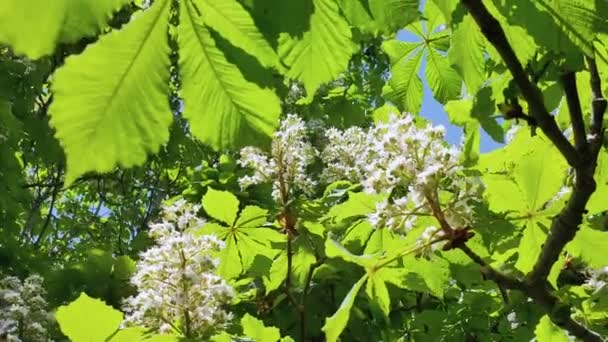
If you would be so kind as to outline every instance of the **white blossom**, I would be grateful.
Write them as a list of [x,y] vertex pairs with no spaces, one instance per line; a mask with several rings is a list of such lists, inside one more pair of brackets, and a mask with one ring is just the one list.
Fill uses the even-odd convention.
[[608,288],[608,266],[598,269],[589,271],[590,275],[585,284],[586,287],[592,290],[596,293],[603,290]]
[[218,261],[212,254],[222,249],[225,244],[212,235],[195,236],[192,231],[205,223],[195,215],[200,207],[190,205],[181,200],[164,207],[164,221],[150,225],[150,234],[158,244],[141,254],[141,259],[137,265],[137,270],[130,282],[139,290],[136,296],[128,298],[125,302],[126,324],[141,325],[159,332],[168,332],[176,329],[187,337],[204,338],[218,330],[224,329],[233,317],[224,307],[233,298],[233,289],[216,273]]
[[401,116],[391,115],[387,123],[380,123],[366,131],[359,129],[350,129],[344,132],[329,129],[327,136],[330,142],[321,154],[326,167],[323,173],[327,179],[335,180],[342,177],[361,182],[366,192],[391,195],[387,201],[378,205],[375,212],[367,217],[378,228],[384,227],[397,231],[406,232],[412,228],[417,215],[432,213],[428,201],[433,201],[442,209],[442,213],[447,221],[456,228],[470,224],[473,218],[473,205],[481,189],[481,183],[475,179],[464,175],[464,169],[460,162],[460,152],[457,148],[447,145],[444,140],[444,128],[440,126],[420,125],[415,122],[413,115],[407,114]]
[[321,157],[325,165],[325,167],[321,175],[321,179],[328,183],[340,180],[360,181],[364,176],[364,166],[370,163],[374,157],[373,150],[369,148],[372,142],[370,134],[359,127],[351,127],[344,131],[333,128],[328,129],[326,133],[327,142],[325,148],[321,153]]
[[270,156],[256,147],[246,147],[241,150],[239,164],[253,170],[253,174],[239,178],[240,187],[245,188],[253,185],[267,183],[273,183],[273,198],[278,202],[285,203],[294,192],[299,191],[309,194],[315,190],[316,182],[308,175],[307,168],[315,161],[316,151],[307,139],[307,130],[304,121],[295,115],[289,114],[282,122],[279,129],[274,133]]
[[45,299],[46,292],[43,286],[43,279],[39,275],[33,274],[28,277],[22,282],[19,278],[12,276],[6,276],[0,280],[0,336],[4,336],[7,341],[50,341],[48,330],[53,321],[52,314],[47,311],[48,304]]

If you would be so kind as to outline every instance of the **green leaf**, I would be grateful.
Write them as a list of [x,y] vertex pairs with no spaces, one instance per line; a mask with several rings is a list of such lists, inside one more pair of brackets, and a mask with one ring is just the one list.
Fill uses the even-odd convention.
[[[229,62],[223,52],[219,49],[192,2],[186,1],[180,12],[180,24],[178,28],[178,44],[180,48],[180,73],[182,85],[182,96],[184,100],[184,116],[189,120],[192,133],[199,139],[217,150],[259,143],[267,139],[277,126],[280,112],[280,102],[273,90],[265,89],[246,79],[237,66]],[[245,45],[242,35],[237,35],[234,39]]]
[[422,105],[423,91],[423,86],[422,81],[418,75],[418,70],[424,53],[418,50],[414,56],[404,62],[392,65],[391,70],[391,77],[388,83],[389,87],[386,96],[403,110],[412,113],[418,113]]
[[417,0],[369,0],[369,7],[378,27],[385,33],[389,34],[410,24],[420,16],[418,9],[419,1]]
[[337,0],[338,3],[342,12],[351,25],[354,26],[364,32],[374,33],[379,28],[377,24],[372,17],[370,12],[367,7],[367,0]]
[[83,37],[92,36],[100,32],[112,14],[129,1],[125,0],[83,0],[79,1],[63,0],[56,0],[51,2],[40,0],[19,1],[15,0],[4,0],[0,5],[0,43],[5,43],[11,46],[16,53],[26,55],[33,60],[52,53],[58,43],[72,43]]
[[376,308],[382,313],[385,318],[388,318],[390,311],[390,297],[385,282],[386,280],[374,273],[369,278],[366,284],[366,293],[370,299],[372,306]]
[[308,97],[312,97],[319,86],[335,79],[346,70],[351,56],[355,51],[356,47],[353,42],[350,27],[341,15],[337,3],[333,0],[312,0],[314,7],[314,11],[310,17],[310,29],[299,37],[282,34],[279,43],[279,54],[284,63],[290,67],[286,74],[290,78],[299,80],[304,84]]
[[[448,286],[450,279],[449,263],[445,260],[436,258],[432,260],[429,260],[421,258],[416,258],[412,256],[408,256],[404,258],[404,263],[403,270],[411,274],[409,277],[404,280],[403,287],[411,288],[411,289],[424,292],[429,291],[435,296],[439,298],[443,298],[444,292]],[[416,277],[424,282],[421,284],[415,283]]]
[[326,217],[333,218],[337,223],[353,217],[360,217],[373,212],[376,210],[376,204],[387,196],[383,195],[375,195],[362,192],[348,192],[348,199],[343,203],[333,206],[326,215]]
[[[312,265],[317,261],[315,255],[314,251],[310,244],[300,239],[298,239],[293,242],[292,250],[293,254],[292,256],[291,281],[292,286],[299,288],[303,288],[306,282]],[[273,262],[268,277],[263,277],[266,293],[277,290],[286,278],[288,265],[287,260],[287,251],[283,250]]]
[[241,324],[243,328],[243,332],[245,336],[252,338],[255,342],[277,342],[281,337],[280,330],[275,327],[266,327],[262,321],[252,316],[247,313],[241,320]]
[[428,49],[427,48],[428,58],[425,72],[426,78],[435,98],[440,103],[444,104],[448,101],[456,98],[460,95],[461,89],[461,79],[457,72],[451,67],[447,57],[442,56],[432,48]]
[[531,271],[540,253],[547,236],[547,228],[543,225],[535,220],[530,220],[525,227],[523,233],[518,249],[518,258],[515,267],[523,272],[527,272]]
[[225,191],[219,191],[209,187],[202,200],[202,206],[206,213],[213,218],[226,224],[232,226],[236,219],[239,207],[239,200],[232,193]]
[[350,316],[350,312],[355,300],[355,299],[361,288],[368,278],[367,274],[355,283],[343,300],[338,310],[331,317],[327,318],[325,324],[322,329],[325,333],[327,342],[336,342],[339,336],[345,328]]
[[360,255],[362,256],[355,255],[346,249],[336,241],[331,238],[328,238],[325,243],[325,252],[328,258],[339,258],[345,261],[357,264],[365,268],[371,267],[376,260],[377,262],[377,257],[372,255]]
[[217,270],[221,276],[227,279],[234,279],[245,272],[264,273],[253,269],[255,266],[270,267],[270,262],[280,251],[274,247],[272,243],[285,243],[285,235],[272,228],[261,227],[267,220],[267,211],[255,206],[248,206],[243,209],[239,217],[234,224],[226,222],[234,221],[238,207],[238,200],[231,193],[218,191],[208,188],[214,191],[212,197],[206,198],[208,201],[206,205],[203,198],[203,206],[206,210],[211,207],[214,218],[230,225],[229,227],[214,223],[207,223],[196,233],[201,234],[215,234],[227,244],[220,253],[220,264]]
[[246,206],[241,212],[239,217],[235,224],[236,227],[259,227],[266,223],[267,220],[268,210],[255,206]]
[[237,241],[229,235],[225,240],[225,246],[219,255],[220,259],[220,263],[218,267],[218,274],[224,278],[229,280],[236,278],[244,272],[244,268],[241,259],[237,245]]
[[120,311],[114,309],[100,300],[91,298],[83,292],[75,301],[67,305],[59,307],[55,315],[62,332],[74,342],[95,341],[103,341],[114,333],[118,328],[124,317]]
[[570,341],[568,337],[561,328],[557,327],[550,319],[548,315],[544,315],[540,320],[535,329],[535,334],[537,342],[565,342]]
[[111,337],[108,341],[113,342],[123,342],[140,341],[144,340],[143,337],[146,331],[144,328],[138,327],[134,327],[125,329],[119,331]]
[[249,13],[235,0],[214,1],[212,0],[195,0],[194,2],[198,8],[203,21],[205,24],[215,30],[228,40],[234,45],[257,58],[262,65],[272,67],[276,66],[278,62],[278,57],[268,42],[259,31]]
[[566,247],[569,254],[584,261],[590,268],[600,268],[607,265],[606,251],[608,251],[608,232],[591,229],[586,225],[582,225],[574,238]]
[[608,152],[606,149],[602,149],[598,156],[596,171],[594,177],[596,181],[597,187],[596,191],[592,195],[587,204],[586,208],[591,216],[608,210],[608,205],[606,202],[606,198],[608,198]]
[[56,134],[67,155],[66,183],[70,184],[78,177],[89,171],[108,172],[118,165],[128,167],[144,163],[149,152],[156,152],[169,138],[169,127],[173,118],[169,105],[169,68],[170,64],[167,31],[170,4],[169,0],[159,0],[123,29],[104,36],[96,43],[87,48],[83,54],[67,58],[65,65],[56,72],[52,88],[55,97],[49,109],[51,116],[50,124],[56,129]]
[[455,27],[451,36],[451,44],[448,53],[448,57],[451,64],[465,82],[469,94],[475,94],[486,80],[485,73],[485,64],[484,51],[485,39],[478,26],[471,15],[467,14]]

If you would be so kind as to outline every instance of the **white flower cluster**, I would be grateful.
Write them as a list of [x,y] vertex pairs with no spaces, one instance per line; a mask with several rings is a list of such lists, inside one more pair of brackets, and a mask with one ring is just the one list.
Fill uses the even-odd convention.
[[246,147],[241,150],[240,166],[253,169],[253,174],[239,179],[240,187],[245,188],[253,185],[267,183],[273,183],[273,197],[277,202],[285,204],[294,192],[299,191],[309,194],[313,192],[316,184],[307,173],[307,168],[314,162],[317,152],[307,140],[307,130],[304,121],[295,115],[289,114],[281,123],[280,128],[275,132],[272,143],[270,157],[256,147]]
[[46,292],[43,286],[43,279],[38,275],[30,275],[23,282],[16,277],[12,276],[8,276],[0,279],[0,340],[7,341],[49,341],[48,329],[53,320],[52,314],[47,311],[47,303],[45,299]]
[[192,230],[200,227],[205,223],[195,215],[200,207],[190,205],[180,199],[172,205],[164,208],[164,221],[150,225],[150,235],[155,238],[157,245],[142,253],[141,260],[137,265],[137,271],[131,280],[138,290],[138,294],[125,300],[126,324],[142,325],[160,332],[178,331],[188,338],[205,338],[214,332],[225,328],[232,319],[232,315],[223,308],[233,298],[233,290],[216,272],[218,261],[212,254],[222,249],[225,244],[212,235],[195,236]]
[[590,278],[586,281],[585,286],[593,290],[594,292],[598,292],[604,289],[608,289],[608,265],[600,269],[590,271]]
[[366,131],[359,129],[350,129],[343,132],[328,130],[329,144],[321,154],[323,161],[328,167],[324,174],[327,180],[348,179],[361,181],[366,192],[390,194],[390,199],[377,205],[377,211],[369,216],[370,221],[378,228],[385,227],[396,231],[405,232],[414,227],[417,215],[427,215],[432,212],[429,200],[436,203],[449,223],[455,227],[462,227],[472,221],[473,212],[472,205],[481,188],[480,183],[462,174],[463,168],[459,160],[460,151],[445,144],[443,127],[428,125],[421,126],[416,124],[412,115],[406,114],[402,116],[392,115],[387,123],[380,123]]
[[361,180],[365,177],[365,172],[364,165],[370,164],[375,156],[374,150],[369,147],[373,144],[373,138],[368,132],[358,127],[351,127],[344,131],[333,128],[328,129],[326,133],[327,142],[326,146],[320,154],[325,166],[320,178],[325,182],[330,183],[340,180],[347,180],[357,182]]

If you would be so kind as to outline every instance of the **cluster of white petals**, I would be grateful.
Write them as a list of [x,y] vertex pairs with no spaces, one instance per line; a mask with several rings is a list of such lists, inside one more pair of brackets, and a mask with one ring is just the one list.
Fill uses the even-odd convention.
[[368,132],[358,127],[351,127],[344,131],[333,128],[328,129],[326,133],[327,142],[326,146],[320,154],[325,166],[321,175],[321,178],[324,182],[329,183],[340,180],[347,180],[357,182],[365,177],[365,171],[363,166],[371,163],[375,156],[374,150],[369,147],[373,144],[373,138]]
[[31,275],[23,281],[13,276],[6,276],[0,280],[0,340],[7,341],[49,341],[49,336],[48,329],[53,320],[52,314],[47,311],[48,304],[45,299],[46,292],[43,286],[43,279],[38,275]]
[[316,183],[309,175],[307,171],[308,166],[314,163],[317,152],[307,139],[307,130],[306,125],[302,119],[290,113],[281,123],[280,127],[274,134],[270,155],[266,154],[258,148],[252,147],[246,147],[241,150],[239,164],[244,167],[253,169],[253,174],[239,178],[240,187],[245,188],[253,185],[267,183],[273,183],[273,197],[277,202],[285,203],[294,192],[301,191],[308,194],[313,193]]
[[329,144],[321,154],[324,164],[328,165],[328,170],[324,173],[326,180],[349,179],[361,182],[366,192],[372,193],[389,194],[389,200],[378,204],[376,212],[369,215],[370,221],[378,228],[386,228],[405,233],[414,226],[418,215],[431,213],[430,200],[440,207],[447,221],[456,228],[470,224],[473,218],[473,202],[479,195],[480,183],[474,179],[463,175],[463,168],[459,160],[460,150],[445,144],[443,126],[418,125],[411,114],[400,116],[391,115],[387,123],[380,123],[365,131],[358,129],[350,129],[343,132],[329,130],[327,134]]
[[598,292],[608,288],[608,266],[598,269],[590,271],[590,278],[586,281],[585,286],[591,289],[595,292]]
[[137,265],[137,270],[131,281],[138,291],[136,296],[128,298],[125,302],[125,310],[128,314],[124,322],[128,325],[141,325],[160,332],[167,332],[177,330],[185,336],[191,338],[205,338],[214,332],[225,328],[231,320],[233,315],[224,309],[233,297],[233,290],[216,272],[219,260],[212,255],[223,248],[224,242],[211,235],[196,236],[193,231],[205,223],[195,215],[200,207],[187,204],[184,200],[178,200],[173,205],[164,207],[164,221],[150,225],[150,234],[158,244],[141,254],[141,259]]

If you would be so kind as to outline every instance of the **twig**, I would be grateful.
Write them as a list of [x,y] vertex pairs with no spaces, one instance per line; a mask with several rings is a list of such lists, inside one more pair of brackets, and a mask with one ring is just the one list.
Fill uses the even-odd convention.
[[[38,236],[33,245],[35,249],[38,249],[40,245],[39,245],[44,235],[50,224],[51,219],[53,212],[56,200],[58,194],[60,189],[59,185],[54,187],[51,197],[51,200],[46,218],[44,223]],[[57,171],[56,179],[60,179],[62,171],[60,167]]]
[[477,23],[484,35],[488,40],[496,49],[504,61],[511,73],[522,94],[529,106],[531,115],[536,121],[538,125],[544,133],[552,142],[572,167],[577,167],[582,163],[582,159],[574,148],[560,130],[552,116],[545,107],[541,92],[536,85],[532,83],[510,44],[500,24],[489,12],[481,0],[462,0],[462,2]]
[[562,85],[567,102],[569,113],[574,135],[575,146],[578,151],[583,154],[588,153],[588,145],[586,137],[585,128],[582,110],[576,83],[576,76],[574,72],[566,72],[559,77]]

